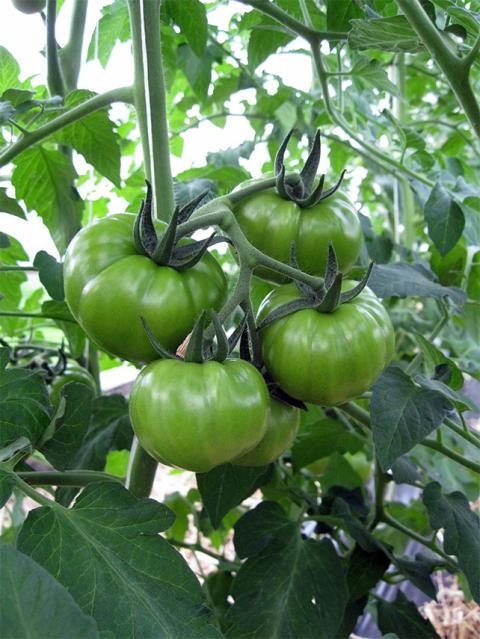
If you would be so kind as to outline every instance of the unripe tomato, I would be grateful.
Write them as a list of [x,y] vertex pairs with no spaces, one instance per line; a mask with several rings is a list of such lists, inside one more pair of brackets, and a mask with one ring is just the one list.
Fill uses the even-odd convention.
[[261,440],[266,432],[269,403],[268,389],[261,375],[255,367],[243,360],[233,359],[222,363],[211,361],[200,364],[175,360],[156,360],[143,369],[133,386],[130,399],[130,414],[133,428],[143,448],[158,461],[168,465],[197,472],[206,472],[219,465],[229,462],[256,446]]
[[[323,275],[326,267],[329,241],[334,245],[339,265],[339,270],[345,273],[349,271],[360,253],[362,238],[360,222],[353,205],[347,196],[337,191],[332,195],[311,208],[300,208],[295,202],[283,199],[272,188],[255,194],[236,205],[236,218],[247,238],[255,247],[267,255],[286,264],[290,263],[291,245],[294,240],[297,261],[302,271],[314,275]],[[283,283],[288,280],[285,276],[264,267],[257,267],[254,274],[263,279],[277,283]],[[254,182],[253,180],[240,184],[238,188]]]
[[[394,335],[392,323],[382,302],[366,287],[359,295],[349,302],[342,304],[330,313],[322,313],[313,309],[300,310],[284,317],[261,329],[260,334],[264,362],[271,375],[289,395],[302,401],[327,406],[335,406],[356,397],[368,389],[391,360],[394,350]],[[300,297],[298,290],[294,284],[289,284],[272,291],[265,299],[259,310],[258,321],[262,320],[276,308]],[[355,282],[344,282],[342,290],[346,291],[355,286]]]
[[96,384],[94,379],[87,369],[77,364],[69,363],[61,376],[56,376],[50,386],[50,401],[54,407],[58,407],[61,395],[61,389],[67,384],[73,382],[82,383],[86,385],[96,393],[97,389]]
[[46,4],[46,0],[12,0],[13,6],[19,11],[26,14],[32,14],[40,12],[44,10]]
[[[158,265],[149,258],[137,253],[133,238],[135,215],[125,213],[106,217],[82,229],[73,240],[67,251],[64,266],[65,296],[70,310],[91,340],[107,352],[132,362],[148,362],[158,358],[148,339],[140,319],[144,317],[153,333],[166,349],[174,351],[189,333],[202,310],[213,308],[218,310],[223,302],[227,291],[226,279],[218,262],[207,252],[193,268],[183,271]],[[165,227],[165,223],[158,221],[154,224],[160,233]]]
[[292,443],[297,433],[300,421],[300,409],[275,399],[271,397],[269,415],[267,421],[267,427],[265,435],[259,444],[250,451],[232,462],[236,465],[243,466],[259,466],[268,465],[280,456]]

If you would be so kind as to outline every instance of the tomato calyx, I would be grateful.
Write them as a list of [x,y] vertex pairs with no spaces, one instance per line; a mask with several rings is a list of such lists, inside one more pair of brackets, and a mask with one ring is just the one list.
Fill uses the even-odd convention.
[[295,129],[292,129],[286,136],[279,148],[275,160],[274,168],[276,181],[276,190],[280,197],[294,202],[301,208],[309,208],[314,206],[326,199],[338,190],[347,171],[343,170],[338,180],[334,186],[324,191],[325,175],[321,175],[319,179],[318,184],[314,186],[321,155],[321,148],[320,131],[317,130],[311,150],[299,175],[297,180],[293,180],[291,176],[286,179],[286,169],[284,163],[284,156],[290,139]]
[[137,252],[148,257],[160,266],[170,266],[178,271],[182,271],[193,267],[198,263],[210,246],[222,242],[231,242],[227,237],[219,236],[214,232],[204,240],[191,242],[187,244],[176,245],[180,239],[177,232],[178,225],[187,221],[207,195],[208,191],[204,191],[190,201],[182,208],[176,207],[168,224],[162,236],[158,237],[152,217],[152,190],[151,185],[147,180],[147,194],[142,203],[134,225],[134,241]]
[[[313,309],[321,313],[332,313],[342,304],[350,302],[360,294],[367,284],[371,274],[374,263],[370,263],[365,274],[358,284],[348,291],[342,292],[343,273],[338,268],[338,263],[335,251],[330,242],[326,270],[324,278],[324,289],[320,292],[315,290],[307,284],[300,282],[295,282],[301,297],[278,307],[274,310],[258,325],[257,331],[280,319],[300,310]],[[299,268],[295,256],[294,245],[292,242],[291,260],[292,266]]]
[[228,338],[216,312],[211,308],[210,317],[214,331],[215,343],[211,340],[205,338],[206,321],[207,315],[206,311],[202,311],[195,324],[189,336],[187,345],[182,358],[178,353],[173,353],[167,350],[154,335],[144,317],[139,317],[152,347],[163,359],[174,359],[196,363],[202,363],[213,360],[219,362],[225,361],[235,347],[245,327],[246,316]]

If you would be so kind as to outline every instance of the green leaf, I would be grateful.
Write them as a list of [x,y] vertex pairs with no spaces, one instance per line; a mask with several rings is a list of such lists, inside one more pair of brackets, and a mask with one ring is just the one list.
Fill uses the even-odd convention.
[[72,382],[67,384],[62,388],[61,395],[65,401],[65,408],[63,414],[55,420],[53,436],[40,447],[41,451],[52,465],[59,470],[64,470],[70,467],[71,462],[75,457],[84,437],[90,422],[93,396],[92,390],[84,384]]
[[42,305],[42,313],[56,317],[65,319],[55,319],[55,322],[64,333],[68,341],[71,354],[74,358],[79,357],[83,354],[85,344],[86,336],[83,330],[75,321],[65,301],[46,300]]
[[354,453],[360,449],[363,443],[361,438],[355,433],[349,431],[343,423],[338,420],[326,418],[308,425],[304,432],[298,436],[292,448],[292,459],[293,467],[297,470],[319,459],[330,456],[333,452],[343,453],[347,452]]
[[351,72],[355,80],[359,81],[362,84],[374,87],[382,91],[386,91],[392,95],[398,95],[399,93],[398,88],[390,81],[386,72],[382,67],[378,60],[370,60],[367,58],[362,56],[355,64]]
[[[22,296],[21,286],[27,279],[26,273],[19,271],[6,272],[1,274],[0,309],[7,311],[18,311],[21,304]],[[4,233],[0,233],[0,266],[15,266],[21,261],[28,261],[28,256],[19,242],[14,238]],[[0,323],[4,334],[9,335],[13,334],[23,320],[19,318],[0,317]]]
[[63,264],[59,262],[45,251],[39,251],[34,258],[33,265],[39,270],[39,278],[49,295],[55,300],[60,301],[64,300],[63,268]]
[[377,601],[378,613],[378,624],[382,633],[396,633],[399,639],[434,639],[438,639],[438,635],[430,622],[422,617],[414,604],[407,600],[401,591],[398,591],[396,600],[392,603],[382,600]]
[[480,602],[480,563],[478,559],[480,555],[480,518],[470,509],[467,497],[458,491],[443,495],[440,483],[432,482],[425,487],[423,494],[423,502],[428,511],[429,521],[433,530],[444,529],[444,548],[447,553],[458,557],[459,564],[467,579],[472,595],[476,601]]
[[[330,540],[314,541],[303,541],[296,526],[280,509],[267,502],[244,516],[247,521],[241,525],[242,519],[237,522],[236,527],[241,527],[243,540],[242,547],[252,549],[255,553],[241,567],[232,585],[231,593],[235,602],[225,616],[227,636],[232,638],[285,639],[316,636],[333,638],[340,625],[348,596],[348,591],[342,563]],[[254,538],[272,536],[270,540],[259,553]],[[262,528],[263,521],[267,527]]]
[[205,7],[200,0],[183,0],[179,2],[176,0],[168,0],[165,7],[175,23],[179,26],[189,45],[197,57],[201,58],[204,54],[207,42],[208,32],[208,26]]
[[0,212],[8,213],[24,219],[26,219],[25,213],[22,208],[17,201],[7,195],[5,188],[0,188]]
[[393,16],[393,17],[364,20],[351,20],[351,29],[348,39],[349,46],[353,49],[375,49],[384,51],[399,52],[414,52],[422,50],[423,46],[421,41],[409,24],[404,15]]
[[446,256],[442,256],[433,245],[429,248],[431,253],[430,263],[432,270],[437,276],[441,284],[447,286],[461,286],[467,261],[467,250],[460,241]]
[[84,612],[95,618],[100,632],[108,632],[117,638],[150,637],[195,637],[199,639],[220,638],[219,632],[209,624],[199,583],[180,554],[158,534],[168,528],[173,522],[173,513],[163,505],[151,499],[138,500],[120,485],[109,483],[88,485],[77,500],[74,509],[67,510],[53,501],[51,507],[41,507],[30,512],[18,536],[18,548],[48,570],[70,593]]
[[33,637],[41,635],[45,637],[62,637],[62,639],[98,639],[99,635],[95,620],[83,612],[66,589],[60,584],[43,568],[34,561],[11,546],[4,545],[0,549],[0,561],[2,568],[3,591],[0,600],[0,636],[4,639],[14,639],[20,637]]
[[441,298],[448,296],[455,304],[464,304],[466,297],[465,293],[461,290],[454,287],[445,287],[433,281],[429,272],[422,266],[400,262],[390,264],[374,265],[368,286],[381,298],[402,297],[412,296]]
[[126,42],[130,36],[130,24],[127,3],[123,0],[116,0],[102,9],[102,15],[92,36],[88,52],[88,60],[98,59],[105,69],[114,47],[117,41]]
[[224,464],[213,469],[207,473],[197,473],[197,484],[203,503],[214,528],[219,526],[224,516],[233,508],[239,504],[261,486],[269,482],[271,478],[271,466],[253,467],[242,467],[229,464]]
[[381,466],[384,471],[388,470],[396,459],[410,450],[424,439],[442,423],[445,417],[451,411],[451,403],[436,391],[424,389],[415,385],[411,378],[399,368],[393,365],[388,367],[372,387],[372,396],[370,404],[371,422],[376,453]]
[[76,176],[74,169],[69,159],[59,151],[36,146],[25,151],[14,161],[15,166],[12,176],[12,182],[15,187],[17,198],[24,200],[28,210],[35,210],[43,219],[60,251],[63,252],[73,236],[80,228],[83,204],[81,199],[73,185],[73,181]]
[[468,297],[473,300],[480,301],[480,251],[477,251],[474,255],[472,259],[471,266],[468,278],[467,289]]
[[470,410],[476,412],[480,410],[478,405],[465,395],[460,393],[441,381],[436,379],[431,379],[423,375],[416,375],[413,380],[422,387],[436,392],[442,395],[453,404],[455,404],[459,410]]
[[238,520],[234,526],[235,535],[234,538],[236,552],[241,559],[248,557],[252,557],[258,554],[275,538],[289,539],[296,530],[295,524],[287,518],[283,509],[278,503],[271,501],[263,501],[256,508],[247,512]]
[[[70,461],[68,467],[70,469],[86,469],[100,471],[104,469],[108,453],[113,450],[125,450],[130,448],[133,435],[128,412],[128,403],[122,395],[103,395],[93,400],[91,417],[88,429],[74,456]],[[56,494],[56,500],[65,505],[69,504],[78,490],[69,488],[58,488]]]
[[[15,480],[11,472],[5,471],[0,466],[0,508],[3,508],[10,498],[12,494],[15,484]],[[1,619],[0,624],[1,626]]]
[[276,52],[279,48],[287,45],[293,38],[293,36],[280,29],[277,23],[265,17],[261,24],[258,24],[251,30],[248,45],[248,66],[253,71],[271,55]]
[[351,27],[350,20],[357,18],[361,18],[363,16],[363,12],[354,0],[326,0],[327,18],[327,31],[338,31],[342,32],[349,31]]
[[0,449],[22,437],[26,437],[33,445],[37,442],[51,421],[47,390],[42,377],[39,373],[28,369],[16,368],[0,370]]
[[448,364],[452,375],[448,381],[448,385],[455,390],[458,390],[464,386],[464,379],[462,373],[453,360],[447,357],[430,341],[419,334],[415,334],[415,338],[423,353],[426,361],[429,366],[428,370],[432,375],[436,366],[443,364]]
[[202,57],[198,57],[187,44],[181,44],[177,49],[177,65],[183,72],[195,94],[201,102],[205,101],[207,97],[211,78],[212,57],[207,49],[205,53]]
[[328,491],[330,487],[337,486],[342,486],[351,489],[358,487],[363,486],[364,482],[362,478],[354,469],[347,459],[338,453],[335,453],[330,456],[321,480],[323,490]]
[[438,182],[437,182],[431,192],[429,197],[424,206],[424,214],[428,227],[428,231],[431,238],[440,254],[444,256],[456,245],[462,234],[465,226],[465,218],[462,210],[458,203],[454,200],[450,192]]
[[20,73],[20,66],[10,52],[5,47],[1,46],[0,49],[0,96],[8,89],[13,87],[18,81],[18,77]]
[[[60,130],[53,137],[58,143],[70,146],[83,155],[86,161],[92,165],[99,173],[107,178],[117,186],[120,186],[120,154],[119,137],[114,130],[115,125],[108,115],[108,109],[100,109]],[[72,108],[84,102],[96,94],[85,90],[75,90],[65,98],[65,107]]]

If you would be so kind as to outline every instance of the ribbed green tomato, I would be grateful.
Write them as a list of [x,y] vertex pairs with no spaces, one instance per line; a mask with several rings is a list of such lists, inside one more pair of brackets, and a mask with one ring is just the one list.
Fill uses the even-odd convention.
[[[273,377],[288,394],[303,401],[328,406],[338,405],[356,397],[368,389],[391,360],[394,349],[394,334],[392,324],[387,312],[379,299],[366,287],[355,299],[340,306],[332,313],[321,313],[313,309],[300,310],[274,322],[260,331],[263,357],[266,366]],[[272,291],[265,299],[259,310],[258,321],[262,320],[276,308],[300,297],[298,290],[294,284],[289,284]],[[357,283],[346,281],[341,288],[345,291],[352,288]]]
[[251,467],[268,465],[280,456],[292,443],[297,433],[300,422],[300,410],[295,407],[278,400],[271,398],[269,416],[268,416],[266,433],[260,443],[253,449],[244,455],[233,461],[235,465]]
[[174,360],[156,360],[143,369],[133,386],[130,399],[130,414],[133,428],[143,448],[153,457],[164,464],[197,472],[206,472],[217,466],[228,462],[254,448],[261,440],[266,432],[269,403],[268,389],[261,375],[255,367],[243,360],[233,359],[220,363],[211,361],[200,364]]
[[[326,267],[329,241],[333,244],[337,257],[340,271],[344,273],[349,271],[360,253],[362,238],[360,222],[353,205],[347,196],[340,192],[336,192],[315,206],[303,209],[293,202],[283,199],[272,188],[255,194],[236,205],[236,217],[246,237],[254,246],[267,255],[287,264],[290,260],[291,242],[295,242],[296,257],[300,267],[304,272],[314,275],[323,275]],[[263,279],[277,283],[283,283],[287,281],[286,277],[265,267],[257,267],[254,274]],[[240,184],[239,188],[253,182],[253,180]]]
[[[65,297],[71,312],[87,334],[98,346],[110,353],[133,362],[148,362],[158,358],[147,337],[140,320],[143,315],[154,334],[165,348],[174,351],[191,330],[202,310],[213,308],[218,310],[223,302],[227,291],[226,279],[221,268],[212,255],[207,253],[193,268],[181,272],[169,267],[159,266],[150,259],[137,253],[133,238],[135,215],[125,213],[106,217],[82,229],[69,246],[64,265]],[[157,221],[155,225],[159,233],[165,228],[164,223]]]
[[77,364],[69,363],[64,372],[61,376],[56,376],[50,386],[50,400],[53,406],[57,407],[59,403],[61,394],[61,389],[67,384],[72,382],[83,383],[96,393],[97,389],[96,384],[94,379],[87,369]]

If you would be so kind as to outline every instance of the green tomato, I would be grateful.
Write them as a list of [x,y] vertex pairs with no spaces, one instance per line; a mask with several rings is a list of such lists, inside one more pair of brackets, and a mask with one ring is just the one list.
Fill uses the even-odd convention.
[[[347,452],[343,456],[345,460],[349,463],[365,484],[369,479],[371,474],[372,466],[371,462],[367,459],[366,455],[362,451],[358,451],[353,454]],[[317,460],[307,465],[306,468],[314,474],[323,475],[329,462],[329,457],[325,457]]]
[[141,445],[153,458],[167,465],[197,472],[206,472],[217,466],[228,462],[254,448],[262,439],[266,431],[269,406],[269,393],[262,376],[254,366],[242,360],[227,360],[222,363],[211,361],[202,364],[185,362],[180,360],[157,360],[143,369],[133,386],[130,399],[130,414],[133,427]]
[[40,12],[44,10],[46,4],[46,0],[12,0],[13,6],[19,11],[26,14],[32,14]]
[[275,399],[271,398],[269,416],[268,416],[266,433],[260,443],[250,451],[232,462],[236,465],[253,467],[258,466],[268,465],[280,456],[292,443],[298,431],[300,420],[300,409]]
[[61,395],[61,389],[67,384],[73,382],[82,383],[86,385],[96,393],[97,389],[96,384],[94,379],[87,369],[77,364],[69,363],[61,376],[55,377],[50,386],[50,400],[53,406],[58,407]]
[[[394,350],[394,333],[392,324],[387,312],[379,299],[366,287],[355,299],[340,306],[332,313],[321,313],[313,309],[300,310],[274,322],[260,331],[263,357],[266,366],[274,378],[289,395],[306,402],[328,406],[335,406],[357,397],[368,389],[391,360]],[[258,320],[262,320],[276,308],[301,297],[294,283],[278,288],[267,296],[259,309]],[[341,290],[350,290],[357,283],[346,281]]]
[[[227,288],[226,279],[221,268],[212,255],[208,253],[192,268],[181,272],[169,267],[158,266],[150,259],[137,253],[133,239],[135,215],[126,213],[106,217],[82,229],[69,246],[64,265],[65,297],[70,310],[90,339],[107,352],[135,363],[148,362],[158,358],[148,339],[140,319],[144,317],[153,333],[166,349],[174,351],[189,333],[202,310],[213,308],[218,310],[224,301]],[[155,226],[160,232],[165,228],[165,224],[158,221]]]
[[[324,201],[310,208],[302,209],[294,202],[283,199],[272,188],[255,194],[236,205],[236,218],[247,238],[255,247],[267,255],[286,264],[290,263],[291,242],[295,242],[296,257],[300,267],[304,272],[314,275],[323,275],[326,267],[329,241],[333,243],[341,272],[346,273],[351,269],[360,252],[362,240],[362,233],[359,219],[349,198],[342,193],[336,192]],[[277,283],[283,283],[287,281],[286,277],[265,267],[257,267],[254,274],[263,279]],[[244,182],[240,187],[255,181]]]

